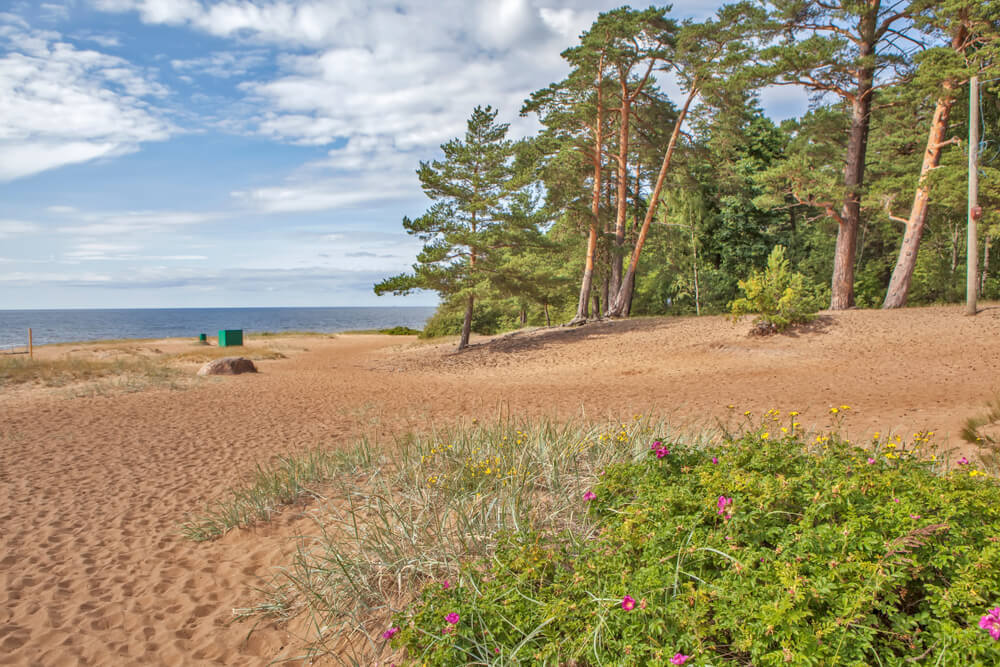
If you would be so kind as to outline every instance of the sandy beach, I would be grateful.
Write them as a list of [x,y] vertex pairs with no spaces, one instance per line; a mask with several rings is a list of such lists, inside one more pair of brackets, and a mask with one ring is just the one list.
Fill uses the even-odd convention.
[[[830,406],[850,405],[845,425],[851,438],[867,438],[873,432],[935,431],[937,441],[967,452],[957,436],[962,425],[1000,391],[1000,306],[988,303],[976,318],[962,317],[962,306],[825,313],[809,328],[787,335],[751,339],[748,320],[735,325],[722,317],[629,320],[476,339],[471,350],[455,355],[453,344],[416,341],[414,337],[359,335],[278,337],[266,342],[285,357],[258,361],[258,375],[193,379],[199,364],[190,361],[180,369],[186,379],[179,388],[152,385],[140,391],[29,387],[0,387],[0,665],[127,665],[264,664],[287,648],[291,638],[282,627],[252,626],[233,622],[232,610],[254,602],[254,588],[287,561],[293,536],[310,528],[291,508],[270,524],[231,533],[216,542],[194,543],[181,536],[178,525],[272,456],[318,446],[349,448],[361,434],[387,447],[404,433],[498,414],[600,420],[643,414],[661,415],[694,431],[744,411],[799,410],[806,428],[828,426]],[[38,356],[141,354],[191,348],[190,340],[121,344],[83,344],[39,347]]]

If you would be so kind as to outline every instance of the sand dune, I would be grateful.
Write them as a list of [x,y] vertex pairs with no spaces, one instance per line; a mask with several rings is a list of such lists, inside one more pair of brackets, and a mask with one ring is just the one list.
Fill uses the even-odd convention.
[[[656,413],[697,428],[741,410],[800,410],[807,427],[827,425],[829,406],[850,405],[847,427],[852,437],[866,437],[874,431],[933,429],[944,443],[956,444],[960,425],[1000,389],[1000,308],[991,306],[974,318],[963,317],[961,307],[831,313],[804,332],[762,339],[747,338],[748,324],[734,325],[722,318],[644,319],[481,339],[464,354],[454,354],[451,346],[383,336],[349,336],[283,339],[289,358],[259,361],[259,375],[195,380],[186,388],[92,395],[44,389],[0,389],[0,665],[121,664],[263,664],[291,641],[281,627],[258,627],[248,642],[249,625],[231,622],[233,609],[254,602],[253,586],[287,560],[291,536],[310,527],[291,510],[271,524],[199,545],[183,539],[178,524],[271,456],[319,445],[347,447],[363,432],[390,446],[392,435],[508,410],[512,415],[602,418]],[[40,355],[94,354],[94,345],[42,348]],[[181,348],[186,342],[151,341],[150,349]]]

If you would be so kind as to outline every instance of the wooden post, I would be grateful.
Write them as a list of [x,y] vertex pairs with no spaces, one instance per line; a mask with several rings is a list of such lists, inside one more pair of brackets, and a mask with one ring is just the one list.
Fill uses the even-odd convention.
[[979,133],[979,83],[978,76],[973,75],[970,81],[970,98],[968,206],[967,263],[967,286],[966,315],[975,315],[977,311],[978,269],[978,256],[977,223],[982,211],[978,205],[978,161]]
[[29,358],[33,360],[33,340],[32,329],[28,327],[28,344]]

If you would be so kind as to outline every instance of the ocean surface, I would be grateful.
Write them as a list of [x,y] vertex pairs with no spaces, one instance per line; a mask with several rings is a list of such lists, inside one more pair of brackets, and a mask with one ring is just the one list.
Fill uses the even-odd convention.
[[220,329],[243,329],[248,335],[263,332],[300,331],[334,332],[351,330],[380,329],[401,326],[421,329],[434,311],[434,307],[354,307],[302,308],[288,307],[284,308],[207,308],[185,309],[0,310],[0,349],[25,346],[28,327],[32,329],[34,344],[129,338],[197,337],[202,332],[214,338]]

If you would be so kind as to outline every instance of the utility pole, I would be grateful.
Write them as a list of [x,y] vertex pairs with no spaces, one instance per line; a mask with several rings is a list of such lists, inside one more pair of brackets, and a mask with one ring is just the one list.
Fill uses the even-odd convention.
[[977,314],[978,261],[977,223],[982,213],[978,203],[978,161],[979,133],[979,81],[977,75],[972,75],[970,82],[970,103],[968,201],[967,271],[967,284],[966,315],[973,315]]

